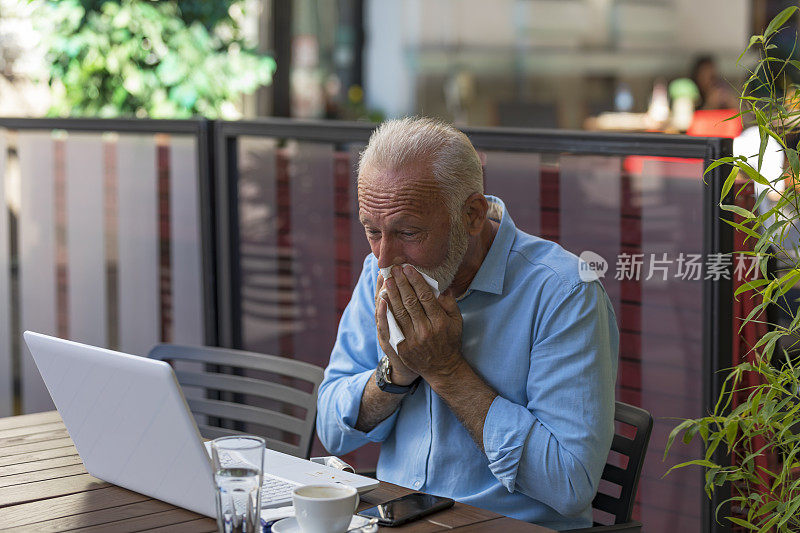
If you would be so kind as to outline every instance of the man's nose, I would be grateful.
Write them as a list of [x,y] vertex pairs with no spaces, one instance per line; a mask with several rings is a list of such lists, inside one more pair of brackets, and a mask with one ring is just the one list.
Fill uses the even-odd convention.
[[402,264],[407,262],[405,259],[400,243],[391,237],[383,237],[379,245],[378,264],[379,268],[383,268],[391,266],[395,264]]

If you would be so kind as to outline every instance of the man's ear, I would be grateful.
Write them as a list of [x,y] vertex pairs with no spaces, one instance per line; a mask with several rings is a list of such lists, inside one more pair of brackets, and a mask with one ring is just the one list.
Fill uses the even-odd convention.
[[480,193],[474,193],[469,196],[465,202],[462,210],[466,229],[469,234],[475,236],[480,233],[487,217],[489,205],[484,195]]

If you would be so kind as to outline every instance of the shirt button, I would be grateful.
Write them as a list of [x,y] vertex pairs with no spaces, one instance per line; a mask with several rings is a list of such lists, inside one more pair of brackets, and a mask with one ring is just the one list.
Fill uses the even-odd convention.
[[414,482],[413,485],[415,488],[419,488],[421,485],[421,481],[418,480]]

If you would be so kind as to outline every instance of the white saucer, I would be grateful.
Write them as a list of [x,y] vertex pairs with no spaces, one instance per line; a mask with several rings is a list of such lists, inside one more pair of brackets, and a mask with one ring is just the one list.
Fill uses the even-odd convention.
[[[297,522],[295,517],[288,517],[275,522],[271,527],[273,533],[302,533],[302,530]],[[362,527],[359,531],[361,533],[374,533],[378,531],[378,524],[376,523],[369,527],[363,528],[371,521],[367,518],[356,515],[354,515],[348,528],[348,530],[355,528]]]

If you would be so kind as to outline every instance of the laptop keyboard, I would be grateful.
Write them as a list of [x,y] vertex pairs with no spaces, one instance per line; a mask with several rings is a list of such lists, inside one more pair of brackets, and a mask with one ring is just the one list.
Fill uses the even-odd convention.
[[267,475],[263,477],[261,503],[261,507],[271,507],[278,506],[285,503],[291,503],[292,499],[292,490],[297,486]]
[[[261,502],[261,507],[275,507],[292,503],[292,491],[296,485],[265,474],[262,481]],[[222,466],[228,466],[241,462],[234,458],[226,451],[222,451],[219,456],[220,462]]]

